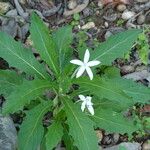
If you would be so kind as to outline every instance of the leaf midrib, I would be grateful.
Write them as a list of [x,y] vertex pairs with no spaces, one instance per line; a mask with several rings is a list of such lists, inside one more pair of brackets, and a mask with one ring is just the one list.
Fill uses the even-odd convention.
[[1,45],[3,45],[3,47],[4,47],[10,51],[13,55],[20,59],[24,62],[30,67],[38,73],[42,78],[46,79],[46,77],[41,73],[33,66],[29,64],[26,60],[22,59],[20,56],[13,52],[10,48],[6,46],[0,41]]
[[91,150],[89,148],[89,144],[88,144],[85,134],[84,136],[84,132],[81,125],[80,124],[79,120],[78,119],[72,110],[70,106],[65,99],[64,99],[66,102],[69,108],[77,122],[82,132],[82,134],[86,142],[86,144],[89,150]]
[[51,63],[53,67],[55,72],[56,72],[57,75],[58,73],[58,72],[55,66],[55,65],[52,60],[51,56],[50,56],[44,41],[42,36],[40,32],[36,23],[34,23],[35,26],[41,38],[43,46],[44,46],[45,51],[48,56]]
[[124,40],[123,40],[117,44],[112,47],[108,50],[103,53],[94,59],[96,60],[100,58],[104,55],[108,53],[116,47],[123,43],[125,43],[129,38],[133,38],[131,37],[135,35],[133,34],[129,37],[128,37]]
[[121,96],[120,93],[115,93],[117,92],[110,90],[112,89],[108,89],[102,86],[94,84],[95,83],[91,83],[83,82],[83,81],[79,83],[81,83],[94,86],[104,89],[118,95]]
[[47,88],[52,86],[48,84],[48,85],[41,86],[32,90],[25,94],[26,95],[21,96],[21,100],[22,99],[30,94],[35,91],[40,89],[44,88],[48,87]]
[[[42,115],[45,111],[46,109],[47,111],[47,106],[44,110],[43,108],[43,111],[41,111],[38,118],[37,117],[37,121],[36,121],[32,131],[31,132],[28,137],[27,141],[25,143],[25,148],[27,144],[29,140],[37,126]],[[27,149],[25,149],[25,150],[26,150]]]

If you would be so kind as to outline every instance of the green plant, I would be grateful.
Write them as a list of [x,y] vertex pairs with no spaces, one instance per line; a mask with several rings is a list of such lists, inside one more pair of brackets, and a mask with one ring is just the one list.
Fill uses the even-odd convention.
[[[19,69],[22,73],[18,75],[15,71],[5,70],[0,70],[0,92],[5,96],[6,100],[3,107],[2,113],[5,115],[23,110],[26,115],[21,125],[18,135],[19,143],[18,150],[36,150],[39,148],[49,150],[54,148],[60,141],[64,142],[66,149],[71,150],[77,149],[82,150],[98,150],[97,138],[94,129],[101,128],[109,132],[127,133],[130,134],[138,129],[132,118],[129,120],[123,116],[123,111],[137,103],[147,103],[150,96],[150,89],[142,85],[129,80],[122,79],[119,74],[114,68],[106,69],[102,75],[98,74],[96,70],[95,65],[100,68],[103,66],[111,66],[113,60],[124,55],[132,46],[141,31],[139,30],[129,30],[110,37],[107,42],[100,43],[94,51],[88,50],[87,48],[83,63],[81,60],[71,60],[73,51],[71,45],[73,37],[72,34],[72,30],[70,26],[65,26],[50,34],[48,29],[35,13],[32,15],[30,31],[34,46],[44,63],[39,63],[34,56],[31,49],[25,47],[20,43],[16,41],[6,34],[1,32],[0,35],[0,57],[4,58],[9,64],[12,67]],[[49,128],[43,126],[44,119],[43,118],[46,113],[52,113],[50,120]],[[45,96],[45,93],[48,89],[51,93],[49,97]],[[70,63],[78,64],[80,67],[74,72],[76,66]],[[84,73],[86,69],[89,76],[88,78]],[[46,69],[45,64],[47,64],[50,69]],[[74,78],[75,74],[78,77],[82,75],[80,78]],[[33,99],[35,103],[33,106]],[[84,59],[80,57],[82,61]]]
[[72,26],[75,26],[79,24],[80,16],[80,14],[79,13],[75,13],[73,16],[73,21],[71,23]]
[[148,56],[149,50],[150,46],[149,48],[148,38],[147,33],[146,35],[147,30],[142,30],[144,31],[140,34],[139,34],[136,47],[137,47],[137,51],[139,55],[139,57],[143,64],[144,63],[146,66],[148,63]]

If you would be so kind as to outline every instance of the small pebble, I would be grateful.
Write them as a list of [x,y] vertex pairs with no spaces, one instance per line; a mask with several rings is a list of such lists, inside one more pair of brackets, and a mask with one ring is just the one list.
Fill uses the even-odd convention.
[[126,5],[122,4],[121,4],[117,6],[117,10],[120,12],[122,12],[126,10]]
[[134,66],[128,65],[123,65],[125,66],[121,67],[121,72],[123,75],[131,73],[135,71],[135,70]]
[[137,23],[140,25],[144,23],[145,21],[145,16],[143,15],[139,15],[137,19]]
[[91,11],[88,7],[84,9],[83,12],[84,17],[87,17],[91,15]]
[[113,143],[117,143],[119,140],[120,135],[118,133],[114,133],[116,134],[113,134]]
[[77,5],[77,1],[75,0],[70,0],[68,4],[68,8],[71,10],[75,8]]
[[0,14],[6,14],[4,13],[8,12],[9,8],[10,10],[11,5],[7,2],[0,2]]
[[90,29],[95,27],[95,23],[93,22],[89,22],[87,23],[80,28],[82,29]]
[[101,10],[104,6],[104,5],[102,1],[103,0],[99,0],[98,2],[98,6]]
[[13,9],[9,11],[6,13],[7,18],[8,17],[17,17],[18,16],[17,11],[16,9]]
[[27,1],[25,0],[19,0],[20,4],[25,5]]
[[135,14],[134,12],[130,11],[124,11],[122,14],[122,19],[127,20],[131,19]]
[[108,31],[107,31],[104,36],[105,40],[107,40],[112,34],[113,36],[112,32]]
[[103,137],[103,134],[101,130],[96,130],[96,134],[98,138],[98,142],[102,142],[101,141]]
[[146,141],[142,146],[142,150],[150,150],[150,143]]
[[104,22],[105,27],[108,28],[109,26],[108,22]]
[[136,2],[143,3],[150,1],[148,0],[135,0]]

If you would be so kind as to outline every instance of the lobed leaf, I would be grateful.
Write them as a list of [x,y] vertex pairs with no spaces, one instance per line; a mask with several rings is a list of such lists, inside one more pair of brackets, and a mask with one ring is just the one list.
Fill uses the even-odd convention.
[[36,49],[39,53],[42,58],[57,75],[59,73],[58,62],[58,53],[56,51],[53,39],[51,37],[48,29],[41,19],[34,13],[32,15],[31,21],[31,25],[30,29],[31,37],[33,41],[34,45]]
[[52,150],[58,143],[59,142],[60,142],[63,135],[63,128],[60,122],[57,121],[53,123],[48,129],[48,131],[46,135],[46,144],[47,150]]
[[100,98],[98,99],[102,99],[104,98],[109,100],[112,101],[119,103],[124,104],[124,106],[129,106],[133,105],[133,101],[132,98],[131,98],[122,91],[124,90],[120,88],[120,83],[115,80],[116,82],[113,81],[113,79],[108,79],[104,77],[98,78],[97,76],[97,78],[95,77],[94,79],[90,81],[89,79],[85,78],[76,79],[74,80],[75,82],[73,83],[79,84],[81,89],[84,89],[89,91],[89,94],[93,94],[97,96],[98,97]]
[[15,67],[29,74],[38,76],[40,78],[46,79],[48,75],[47,75],[46,71],[42,65],[36,60],[31,50],[24,47],[23,47],[21,43],[17,42],[11,37],[5,33],[1,32],[0,33],[0,56],[8,62],[10,66]]
[[21,84],[22,83],[22,79],[16,72],[8,70],[0,70],[0,94],[3,94],[5,96],[11,95],[10,94],[16,87],[17,86]]
[[98,127],[104,129],[108,132],[115,132],[123,134],[125,133],[132,134],[133,132],[138,130],[139,129],[135,126],[133,121],[125,118],[121,113],[119,113],[115,112],[110,109],[103,109],[99,107],[99,108],[95,110],[95,115],[91,117],[94,122],[96,123],[96,127]]
[[65,66],[68,65],[68,61],[70,65],[70,58],[72,54],[71,48],[70,45],[72,41],[73,37],[72,32],[72,27],[70,26],[64,26],[66,27],[62,27],[58,29],[54,34],[53,32],[53,37],[56,47],[56,49],[59,55],[59,66],[61,73],[63,69],[66,69]]
[[137,83],[131,80],[124,79],[120,78],[117,78],[112,81],[114,82],[118,82],[120,87],[124,93],[131,97],[135,103],[139,102],[142,103],[146,103],[150,102],[150,88],[145,86],[140,83]]
[[65,106],[65,110],[67,118],[67,123],[69,126],[69,132],[71,136],[72,136],[74,141],[74,145],[78,147],[79,150],[98,150],[98,147],[96,135],[93,128],[94,125],[92,121],[83,113],[78,108],[76,104],[73,104],[72,100],[67,98],[64,98],[62,99]]
[[40,146],[44,133],[44,128],[42,124],[42,120],[45,113],[50,110],[51,106],[52,106],[52,102],[51,101],[45,102],[47,101],[43,101],[43,102],[31,110],[27,112],[27,113],[26,117],[21,126],[20,129],[18,137],[19,141],[19,149],[22,150],[37,150]]
[[95,49],[91,55],[91,59],[95,59],[101,61],[102,65],[111,65],[113,61],[117,58],[123,57],[125,53],[129,50],[130,50],[133,45],[133,44],[136,40],[139,34],[140,32],[141,34],[141,30],[136,29],[133,29],[122,32],[110,37],[108,40],[102,43]]
[[54,87],[53,83],[49,82],[51,81],[43,80],[34,80],[32,81],[24,81],[23,84],[15,88],[15,90],[8,98],[7,96],[6,103],[4,105],[3,110],[3,114],[12,113],[13,113],[19,110],[23,109],[23,107],[27,104],[29,104],[31,100],[35,99],[39,96],[42,95],[43,92],[47,89]]

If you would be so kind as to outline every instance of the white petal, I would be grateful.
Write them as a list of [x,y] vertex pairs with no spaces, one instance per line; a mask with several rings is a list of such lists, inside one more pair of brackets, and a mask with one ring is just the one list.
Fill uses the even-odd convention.
[[87,107],[88,109],[92,116],[93,114],[94,116],[94,110],[92,105],[91,105]]
[[92,97],[88,96],[87,95],[86,100],[89,102],[91,102]]
[[94,66],[98,65],[102,62],[95,60],[93,61],[88,62],[87,66],[91,67]]
[[81,65],[79,66],[83,65],[83,62],[77,59],[73,60],[71,60],[70,63],[78,65]]
[[82,113],[84,111],[86,104],[86,102],[82,102],[81,107]]
[[93,75],[92,70],[88,67],[86,67],[87,74],[89,75],[91,81],[93,79]]
[[79,95],[80,100],[85,101],[86,101],[86,99],[84,95]]
[[81,66],[78,71],[76,75],[76,78],[80,77],[84,72],[85,71],[85,67],[83,66]]
[[84,56],[84,63],[87,63],[89,61],[90,55],[89,50],[87,48]]

